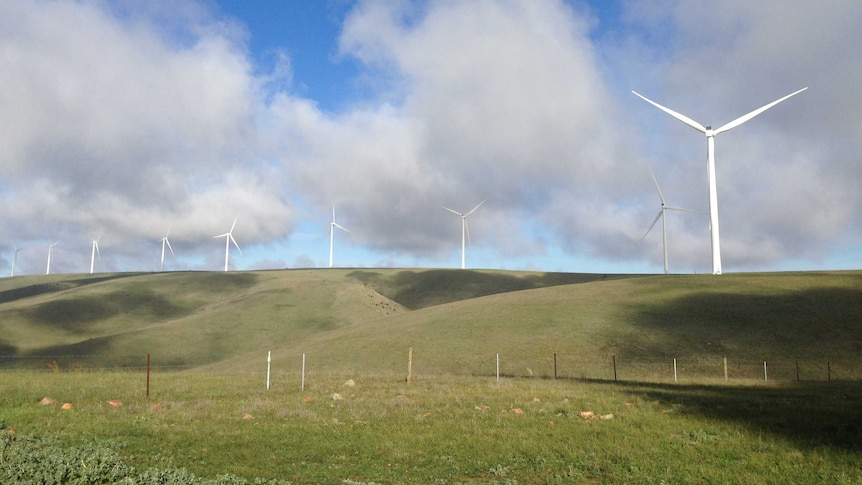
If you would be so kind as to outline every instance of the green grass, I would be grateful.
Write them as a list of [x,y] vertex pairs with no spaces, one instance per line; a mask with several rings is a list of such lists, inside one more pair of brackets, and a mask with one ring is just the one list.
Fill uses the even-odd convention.
[[[420,376],[412,385],[395,376],[310,375],[303,393],[294,375],[277,375],[269,392],[265,388],[263,375],[156,374],[152,379],[151,400],[145,399],[142,373],[61,373],[5,372],[0,400],[0,420],[18,436],[49,435],[68,445],[108,442],[127,464],[141,470],[150,467],[183,468],[202,478],[230,474],[247,479],[278,479],[294,483],[494,483],[800,483],[858,483],[862,478],[858,462],[862,444],[862,386],[856,383],[779,386],[701,386],[625,383],[593,383],[567,380],[503,379],[449,376]],[[606,420],[578,417],[583,410],[614,417]],[[36,402],[47,395],[60,402],[45,407]],[[61,402],[72,402],[73,411],[60,411]],[[108,399],[121,400],[122,408],[109,406]],[[355,387],[343,385],[349,377],[355,380]]]
[[[187,472],[220,483],[237,483],[231,476],[313,483],[856,483],[862,478],[858,463],[862,438],[862,271],[668,276],[589,275],[495,271],[342,269],[238,272],[27,276],[0,279],[0,415],[5,450],[55,449],[47,440],[60,440],[56,460],[114,459],[104,448],[115,450],[125,465],[160,476]],[[144,397],[144,364],[149,353],[154,366],[151,400]],[[36,404],[45,395],[75,405],[73,412]],[[265,358],[272,351],[273,389],[264,390]],[[413,349],[414,384],[405,383],[408,349]],[[307,356],[307,390],[299,391],[301,356]],[[615,415],[613,420],[587,420],[578,416],[581,411]],[[672,359],[677,359],[680,383],[673,383]],[[763,362],[768,360],[770,381],[763,382]],[[497,354],[504,380],[495,381]],[[723,358],[727,358],[730,381],[723,378]],[[106,404],[109,398],[124,402],[119,409]],[[613,359],[621,382],[613,381]],[[15,455],[0,450],[0,461]],[[555,355],[559,379],[553,380]]]

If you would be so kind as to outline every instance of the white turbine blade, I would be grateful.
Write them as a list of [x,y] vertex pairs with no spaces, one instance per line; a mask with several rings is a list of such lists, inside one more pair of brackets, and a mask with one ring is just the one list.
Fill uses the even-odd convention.
[[98,238],[94,243],[96,253],[99,259],[101,258],[100,253],[100,251],[98,243]]
[[665,208],[669,210],[670,210],[693,213],[703,213],[700,211],[683,208],[666,206]]
[[236,241],[232,235],[230,234],[228,234],[229,239],[234,245],[240,253],[241,255],[242,253],[241,249],[238,245]]
[[632,93],[670,115],[702,133],[706,133],[707,130],[706,127],[688,117],[663,106],[645,97],[634,91]]
[[237,220],[238,216],[237,218],[236,216],[233,222],[229,231],[228,230],[228,234],[232,234],[232,232],[235,227]]
[[164,241],[167,245],[167,246],[171,252],[172,255],[175,255],[170,243],[167,237],[166,238],[165,236]]
[[470,239],[469,226],[467,222],[466,216],[464,216],[463,219],[464,228],[466,236],[467,242],[469,245],[473,245],[472,244]]
[[648,229],[642,237],[642,241],[648,235],[651,230],[655,225],[659,219],[663,214],[663,210],[660,210],[652,222]]
[[334,223],[336,219],[336,213],[334,203],[332,206],[332,222]]
[[806,87],[799,90],[770,103],[762,107],[736,119],[722,126],[714,131],[715,135],[725,132],[742,124],[781,102],[807,89],[809,89]]
[[444,206],[440,205],[439,207],[440,207],[455,214],[459,216],[464,216],[464,214]]
[[488,200],[486,198],[471,210],[468,213],[464,214],[464,217],[466,217],[470,215],[474,212],[482,205]]
[[353,233],[350,230],[345,227],[340,225],[341,224],[334,223],[333,222],[331,227],[335,227],[345,231],[349,233]]
[[230,233],[226,233],[224,234],[218,235],[211,237],[213,238],[217,238],[230,236]]
[[653,172],[650,167],[650,172],[654,181],[656,187],[660,198],[661,203],[663,206],[667,203],[666,202],[661,189]]

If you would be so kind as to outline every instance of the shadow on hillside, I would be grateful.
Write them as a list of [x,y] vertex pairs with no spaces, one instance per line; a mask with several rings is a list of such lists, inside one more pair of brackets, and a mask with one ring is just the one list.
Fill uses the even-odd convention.
[[102,276],[86,277],[56,282],[35,284],[3,291],[0,291],[0,304],[44,294],[57,292],[88,285],[116,279],[138,276],[141,273],[119,273]]
[[567,273],[551,273],[516,275],[503,272],[494,272],[454,269],[441,269],[435,270],[401,271],[390,276],[385,276],[378,272],[370,271],[354,271],[346,275],[372,287],[379,293],[411,310],[501,293],[547,287],[630,277],[632,275],[614,275]]
[[626,383],[613,383],[625,387],[630,392],[648,402],[656,402],[660,406],[669,406],[669,412],[741,424],[749,430],[777,435],[808,447],[830,446],[858,453],[862,452],[862,382],[845,382],[827,383],[806,383],[783,387],[751,387]]
[[678,349],[688,355],[708,354],[760,359],[771,358],[787,359],[802,358],[844,357],[857,358],[862,348],[862,289],[834,288],[818,288],[778,294],[696,293],[658,304],[639,304],[632,307],[633,323],[646,329],[658,336],[647,348],[643,342],[638,342],[638,348],[621,348],[620,355],[631,357],[666,355],[668,351]]

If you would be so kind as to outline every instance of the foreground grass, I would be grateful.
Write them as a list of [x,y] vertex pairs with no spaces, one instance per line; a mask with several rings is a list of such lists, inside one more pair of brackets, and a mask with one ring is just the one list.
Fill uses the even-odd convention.
[[[782,386],[708,386],[589,382],[556,380],[426,376],[408,385],[401,376],[309,375],[303,392],[297,376],[277,376],[267,391],[263,375],[155,374],[152,379],[150,400],[145,397],[145,379],[138,373],[60,373],[8,372],[0,374],[0,421],[11,436],[49,436],[68,446],[102,443],[114,449],[132,468],[183,468],[200,477],[236,476],[248,479],[277,479],[293,483],[568,483],[859,483],[862,479],[859,455],[862,449],[862,385],[855,383]],[[37,402],[48,395],[58,403],[43,406]],[[580,417],[585,410],[609,419]],[[72,403],[72,411],[61,411],[61,403]],[[121,401],[121,407],[113,407],[107,400]]]

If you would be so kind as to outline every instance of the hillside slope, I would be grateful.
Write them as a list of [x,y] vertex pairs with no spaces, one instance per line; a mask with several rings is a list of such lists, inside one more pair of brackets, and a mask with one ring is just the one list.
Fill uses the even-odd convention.
[[540,375],[551,375],[555,352],[567,370],[586,362],[607,361],[612,355],[624,360],[682,359],[715,361],[723,356],[739,359],[858,359],[862,348],[862,272],[785,273],[634,277],[489,271],[376,269],[372,270],[291,270],[224,273],[181,273],[59,276],[8,278],[0,281],[0,365],[42,367],[55,360],[60,367],[141,365],[147,353],[159,367],[191,368],[221,372],[258,372],[262,353],[272,350],[275,365],[291,366],[306,352],[318,370],[403,371],[408,347],[414,349],[416,370],[459,373],[494,373],[494,355],[500,352],[510,373],[522,373],[527,366]]

